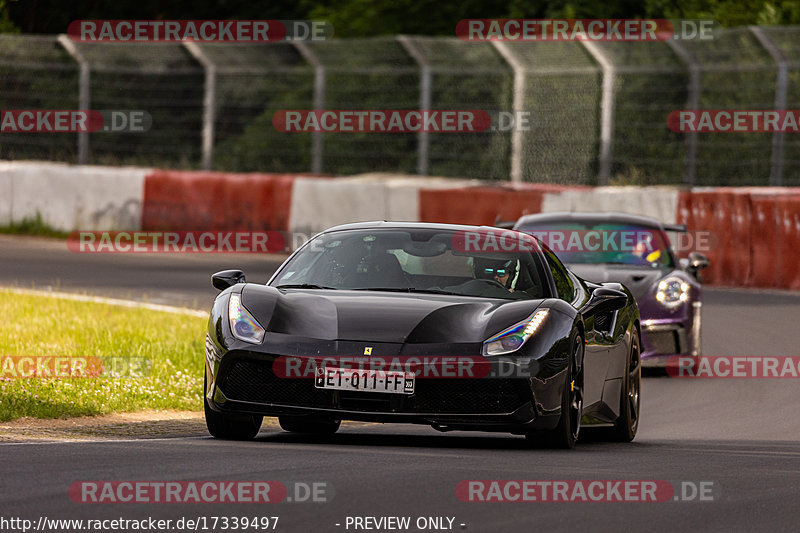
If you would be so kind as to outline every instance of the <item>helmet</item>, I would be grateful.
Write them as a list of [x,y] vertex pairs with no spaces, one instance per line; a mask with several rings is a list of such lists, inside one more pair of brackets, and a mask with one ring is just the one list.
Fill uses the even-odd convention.
[[508,260],[504,259],[495,259],[480,257],[473,257],[473,272],[476,279],[488,279],[490,280],[508,275],[506,286],[508,289],[515,277],[517,266],[517,261],[513,259]]

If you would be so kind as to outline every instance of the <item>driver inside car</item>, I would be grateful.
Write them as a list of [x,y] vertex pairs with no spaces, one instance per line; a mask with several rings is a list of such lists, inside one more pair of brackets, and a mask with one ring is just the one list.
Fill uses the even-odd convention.
[[501,260],[475,257],[473,260],[473,271],[476,279],[481,279],[494,280],[505,288],[510,292],[514,292],[519,272],[519,262],[516,260]]

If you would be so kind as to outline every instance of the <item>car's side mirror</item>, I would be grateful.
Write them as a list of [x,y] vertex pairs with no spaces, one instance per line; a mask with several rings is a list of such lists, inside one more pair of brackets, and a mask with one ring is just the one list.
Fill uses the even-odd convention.
[[221,291],[239,283],[245,283],[245,276],[242,270],[223,270],[212,275],[212,285],[216,288]]
[[696,270],[707,268],[709,265],[709,261],[706,255],[699,252],[691,252],[689,255],[689,261],[688,259],[689,268]]
[[708,267],[709,265],[709,261],[706,255],[698,252],[691,252],[688,258],[683,258],[679,261],[681,268],[685,270],[697,280],[701,281],[700,273],[699,271]]
[[625,292],[603,286],[601,286],[594,289],[589,301],[581,312],[585,318],[598,314],[618,310],[624,308],[629,298]]

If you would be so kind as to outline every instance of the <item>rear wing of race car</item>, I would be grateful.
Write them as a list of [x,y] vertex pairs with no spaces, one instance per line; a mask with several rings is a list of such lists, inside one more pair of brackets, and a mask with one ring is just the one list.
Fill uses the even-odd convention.
[[687,226],[684,224],[662,224],[665,231],[684,233],[688,232]]

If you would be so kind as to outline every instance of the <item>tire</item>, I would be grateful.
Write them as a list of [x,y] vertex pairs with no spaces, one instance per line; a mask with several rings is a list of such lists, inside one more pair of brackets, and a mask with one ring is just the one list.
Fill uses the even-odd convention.
[[551,430],[532,432],[525,435],[532,445],[552,448],[573,449],[579,437],[582,414],[582,403],[583,371],[578,369],[578,361],[583,361],[583,339],[577,331],[573,331],[570,341],[570,357],[568,371],[562,397],[562,406],[560,419],[556,427]]
[[337,432],[342,421],[305,416],[280,416],[279,421],[281,428],[288,432],[319,436],[332,435]]
[[206,397],[206,387],[204,378],[203,398],[205,418],[208,431],[215,438],[227,440],[251,440],[257,435],[261,427],[263,420],[263,416],[247,414],[228,414],[216,412],[209,407]]
[[631,339],[631,348],[628,355],[626,371],[623,377],[623,384],[621,388],[620,409],[620,415],[614,426],[609,432],[609,440],[621,442],[629,442],[633,440],[637,432],[640,415],[641,399],[641,347],[639,335],[634,327]]

